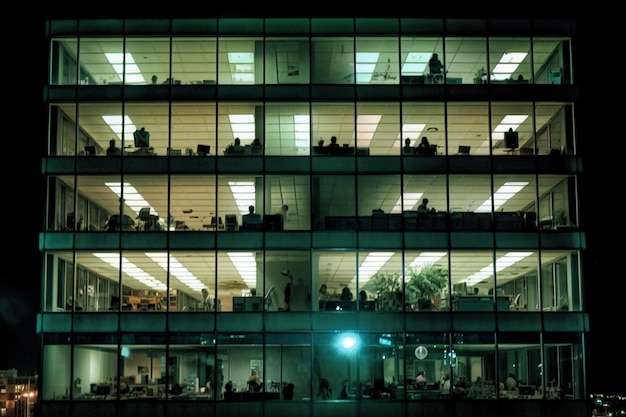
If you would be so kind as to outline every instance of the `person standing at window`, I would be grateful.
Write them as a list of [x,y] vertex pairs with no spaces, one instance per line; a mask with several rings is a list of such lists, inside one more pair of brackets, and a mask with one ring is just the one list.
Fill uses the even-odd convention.
[[201,291],[203,298],[199,305],[199,310],[202,311],[211,311],[212,309],[212,304],[209,296],[209,292],[207,288],[203,288]]

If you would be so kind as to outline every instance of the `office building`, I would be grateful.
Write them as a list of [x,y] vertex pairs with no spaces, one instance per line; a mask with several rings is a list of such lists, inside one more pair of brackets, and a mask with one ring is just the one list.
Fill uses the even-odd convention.
[[[44,274],[39,330],[42,338],[41,411],[46,416],[89,415],[303,415],[377,416],[382,415],[586,415],[585,343],[588,318],[582,293],[585,233],[580,226],[580,177],[582,173],[577,124],[578,88],[575,77],[575,24],[565,19],[305,18],[222,17],[207,19],[62,19],[46,21],[50,72],[43,96],[48,109],[48,149],[42,165],[46,183],[46,216],[40,239]],[[428,64],[436,53],[440,64]]]

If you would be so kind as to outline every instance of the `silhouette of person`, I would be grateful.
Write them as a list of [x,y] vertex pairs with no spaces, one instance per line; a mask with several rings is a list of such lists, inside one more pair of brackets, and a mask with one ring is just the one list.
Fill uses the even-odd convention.
[[336,136],[332,136],[330,139],[329,147],[339,147],[339,144],[337,142],[337,138]]
[[429,70],[430,74],[441,74],[442,72],[443,66],[441,62],[438,57],[438,53],[433,53],[429,61]]
[[106,154],[110,156],[111,155],[121,155],[121,151],[120,148],[116,147],[115,139],[110,139],[109,144],[110,142],[110,144],[106,151]]

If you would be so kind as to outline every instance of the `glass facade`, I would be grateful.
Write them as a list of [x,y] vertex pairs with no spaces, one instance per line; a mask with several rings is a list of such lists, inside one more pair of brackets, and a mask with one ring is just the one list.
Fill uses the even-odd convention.
[[572,75],[572,35],[556,22],[535,35],[519,24],[463,25],[463,21],[430,19],[221,19],[133,21],[47,21],[49,47],[48,154],[44,159],[46,217],[41,235],[44,288],[40,321],[43,349],[40,395],[46,416],[76,413],[155,415],[282,414],[368,416],[381,414],[452,413],[461,406],[510,416],[523,400],[524,410],[574,409],[586,399],[584,350],[587,316],[582,298],[584,233],[579,227],[579,176],[583,170],[576,149],[577,88]]

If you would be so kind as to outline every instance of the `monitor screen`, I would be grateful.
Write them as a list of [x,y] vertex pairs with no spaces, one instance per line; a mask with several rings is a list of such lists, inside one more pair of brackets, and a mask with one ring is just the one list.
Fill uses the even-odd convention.
[[98,385],[96,389],[96,394],[99,395],[110,395],[111,393],[110,385]]
[[96,155],[96,150],[95,146],[85,146],[85,154],[89,156],[89,155],[93,156]]
[[514,149],[518,148],[519,146],[519,137],[518,132],[505,132],[504,138],[505,142],[505,148]]
[[209,155],[211,146],[210,145],[206,145],[198,144],[197,147],[197,154],[203,156]]

